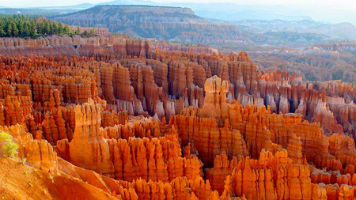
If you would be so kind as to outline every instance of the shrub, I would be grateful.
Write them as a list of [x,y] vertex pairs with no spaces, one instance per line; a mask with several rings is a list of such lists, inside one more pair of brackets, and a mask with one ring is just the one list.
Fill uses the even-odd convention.
[[0,134],[0,155],[2,155],[6,157],[14,157],[17,152],[18,146],[16,143],[14,143],[12,139],[13,139],[11,135],[5,132],[1,131]]

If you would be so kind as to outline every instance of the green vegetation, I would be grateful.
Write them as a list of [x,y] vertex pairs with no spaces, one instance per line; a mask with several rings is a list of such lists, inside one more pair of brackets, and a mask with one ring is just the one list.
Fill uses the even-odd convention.
[[54,182],[54,176],[51,174],[49,174],[49,179],[50,179],[53,184]]
[[17,152],[18,146],[17,144],[13,142],[12,137],[11,135],[5,132],[1,131],[0,134],[0,155],[2,155],[6,157],[9,157],[13,158]]
[[42,17],[33,17],[20,15],[16,15],[10,16],[0,15],[0,37],[32,37],[32,38],[40,36],[55,35],[71,35],[78,34],[79,26],[77,31],[71,32],[69,26],[53,21],[47,19]]
[[[94,28],[91,28],[89,31],[85,30],[80,34],[83,38],[84,37],[91,37],[96,35],[96,33],[94,32],[96,32]],[[79,30],[79,34],[80,32],[80,30],[78,26],[77,33]]]

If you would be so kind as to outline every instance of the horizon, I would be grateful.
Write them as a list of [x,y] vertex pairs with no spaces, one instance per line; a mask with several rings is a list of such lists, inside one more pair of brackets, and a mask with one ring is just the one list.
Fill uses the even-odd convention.
[[[193,8],[189,7],[189,4],[196,4],[198,3],[204,6],[211,4],[221,3],[222,7],[224,4],[234,4],[240,7],[243,6],[257,9],[251,11],[258,13],[272,8],[278,10],[280,18],[276,17],[275,20],[279,19],[284,20],[282,16],[289,17],[299,17],[310,18],[314,21],[326,23],[339,23],[348,22],[356,26],[356,1],[352,0],[344,0],[340,1],[332,0],[315,0],[311,2],[307,0],[294,1],[272,0],[267,3],[255,0],[249,1],[248,2],[240,0],[226,0],[220,1],[212,0],[208,0],[203,3],[200,3],[196,0],[182,0],[174,1],[170,0],[166,1],[158,0],[136,0],[141,3],[154,4],[157,6],[161,6],[180,5],[177,7],[185,7],[184,4],[187,4],[186,8],[190,8],[198,15],[204,15],[204,11],[197,12],[197,8]],[[52,1],[44,0],[35,0],[30,2],[23,0],[4,0],[0,6],[4,8],[40,8],[59,7],[63,6],[68,7],[88,3],[94,5],[114,2],[110,0],[50,0]],[[123,2],[135,2],[135,0],[121,0]],[[270,10],[269,13],[275,13],[275,10]],[[228,9],[238,9],[238,7],[234,8],[228,7]],[[295,20],[286,20],[287,21],[297,21]],[[294,14],[298,12],[298,16]],[[262,18],[259,20],[266,20]],[[135,6],[135,3],[131,4]]]

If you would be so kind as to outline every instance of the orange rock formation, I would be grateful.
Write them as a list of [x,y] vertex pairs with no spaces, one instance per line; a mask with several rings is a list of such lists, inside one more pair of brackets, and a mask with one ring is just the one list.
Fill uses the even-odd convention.
[[19,147],[14,159],[0,157],[0,193],[10,199],[27,199],[33,194],[32,199],[202,199],[354,199],[356,191],[355,104],[356,90],[352,85],[336,82],[320,82],[304,83],[301,78],[282,71],[259,71],[246,53],[224,55],[205,48],[178,46],[174,44],[134,39],[124,36],[112,36],[108,35],[88,38],[55,36],[28,40],[9,38],[0,40],[0,130],[10,134]]

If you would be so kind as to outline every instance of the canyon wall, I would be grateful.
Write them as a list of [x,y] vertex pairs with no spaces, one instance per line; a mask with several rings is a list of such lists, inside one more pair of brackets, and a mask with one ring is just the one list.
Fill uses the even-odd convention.
[[[279,71],[260,72],[246,53],[224,55],[203,50],[183,50],[168,44],[161,49],[152,42],[120,36],[86,38],[53,36],[48,38],[30,39],[0,39],[0,130],[10,134],[19,147],[14,159],[0,158],[0,172],[4,178],[8,166],[21,166],[12,171],[16,176],[0,180],[5,182],[0,187],[8,199],[17,194],[30,195],[21,190],[19,179],[26,179],[26,171],[31,170],[31,179],[38,183],[34,190],[45,189],[48,198],[63,199],[174,199],[354,199],[356,185],[355,110],[355,87],[341,82],[317,82],[305,83],[299,76]],[[14,183],[18,184],[16,191],[8,187]]]

